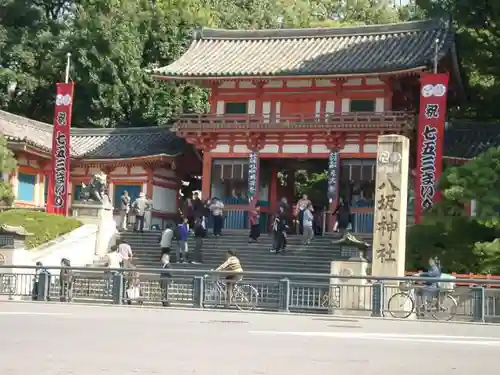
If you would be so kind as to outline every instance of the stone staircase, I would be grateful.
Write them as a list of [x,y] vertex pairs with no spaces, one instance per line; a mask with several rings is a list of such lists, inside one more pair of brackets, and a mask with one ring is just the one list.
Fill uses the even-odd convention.
[[[353,255],[353,251],[331,243],[332,239],[339,238],[332,235],[319,236],[314,239],[313,243],[307,246],[303,245],[301,237],[296,235],[289,235],[286,255],[270,253],[273,238],[268,234],[263,234],[258,243],[248,243],[248,232],[243,230],[226,230],[223,236],[219,237],[209,236],[204,239],[203,250],[203,265],[181,264],[173,264],[173,268],[213,269],[224,261],[226,251],[230,249],[235,250],[239,257],[243,267],[247,271],[288,272],[317,273],[328,273],[330,269],[330,262],[334,260],[347,259]],[[160,232],[147,232],[143,233],[125,232],[120,235],[132,248],[137,266],[155,268],[159,266],[161,253],[159,245]],[[190,237],[189,242],[190,251],[194,250],[194,238]],[[357,235],[358,238],[370,241],[368,236]]]

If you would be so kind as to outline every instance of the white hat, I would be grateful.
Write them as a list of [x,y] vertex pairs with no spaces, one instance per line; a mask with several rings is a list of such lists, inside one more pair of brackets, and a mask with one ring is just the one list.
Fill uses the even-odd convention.
[[139,197],[142,197],[140,198],[145,197],[145,193],[143,192],[142,191],[139,195]]

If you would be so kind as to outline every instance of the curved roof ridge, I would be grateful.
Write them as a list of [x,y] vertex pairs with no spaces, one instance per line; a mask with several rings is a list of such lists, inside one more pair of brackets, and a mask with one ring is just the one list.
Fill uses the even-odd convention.
[[25,126],[27,125],[46,131],[53,131],[53,125],[35,120],[2,110],[0,110],[0,119],[1,119],[17,124]]
[[166,126],[159,126],[137,127],[131,127],[109,128],[71,128],[71,135],[78,136],[93,136],[116,135],[131,135],[141,133],[158,133],[166,131],[170,132],[171,124]]
[[353,35],[387,34],[402,33],[406,33],[416,31],[430,30],[450,25],[450,22],[440,19],[430,19],[426,20],[422,20],[388,24],[374,25],[363,25],[346,27],[324,28],[302,28],[280,29],[239,30],[208,28],[203,28],[195,31],[193,41],[202,40],[215,40],[224,39],[229,40],[233,39],[244,40],[273,39],[291,39],[339,37]]

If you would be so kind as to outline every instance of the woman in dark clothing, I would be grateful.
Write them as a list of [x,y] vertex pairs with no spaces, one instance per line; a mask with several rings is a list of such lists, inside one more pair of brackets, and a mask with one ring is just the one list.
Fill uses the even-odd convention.
[[336,215],[336,219],[338,224],[337,229],[337,231],[343,234],[347,229],[351,220],[351,214],[349,206],[341,197],[339,203],[332,215]]
[[272,253],[284,253],[286,248],[287,242],[286,233],[288,228],[287,221],[287,217],[285,212],[283,208],[280,208],[280,213],[276,215],[274,220],[273,227],[273,247],[271,250]]

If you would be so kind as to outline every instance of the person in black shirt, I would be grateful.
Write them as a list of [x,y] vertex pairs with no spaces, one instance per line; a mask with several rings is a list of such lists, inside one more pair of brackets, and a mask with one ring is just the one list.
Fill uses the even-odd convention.
[[287,219],[285,212],[283,207],[280,207],[280,212],[275,217],[273,224],[273,247],[271,250],[272,253],[284,253],[287,244],[286,233],[288,228]]
[[194,229],[195,247],[193,253],[193,259],[192,263],[195,264],[202,263],[202,255],[203,237],[205,237],[206,232],[204,227],[203,224],[203,217],[200,216],[195,220]]

